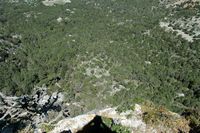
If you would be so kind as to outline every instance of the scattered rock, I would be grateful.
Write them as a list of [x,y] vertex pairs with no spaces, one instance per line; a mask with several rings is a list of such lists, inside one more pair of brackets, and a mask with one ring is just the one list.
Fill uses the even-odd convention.
[[64,20],[62,19],[64,18],[60,17],[58,19],[57,17],[57,22],[60,23]]
[[179,34],[181,37],[189,42],[193,42],[193,38],[194,40],[193,36],[192,36],[188,34],[187,34],[181,30],[176,30],[172,27],[168,25],[170,25],[170,23],[164,22],[160,22],[160,27],[162,28],[166,28],[164,29],[168,32],[171,31],[172,32],[176,32],[178,36]]
[[41,2],[46,6],[50,6],[59,5],[63,5],[67,3],[71,3],[71,0],[45,0]]

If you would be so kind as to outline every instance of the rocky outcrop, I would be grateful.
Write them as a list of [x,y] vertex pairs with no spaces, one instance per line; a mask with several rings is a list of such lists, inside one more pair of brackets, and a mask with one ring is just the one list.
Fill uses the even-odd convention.
[[[109,107],[103,109],[90,111],[90,112],[71,118],[70,119],[69,114],[64,107],[65,106],[63,93],[55,92],[50,95],[47,92],[47,88],[43,87],[41,88],[37,88],[32,95],[27,95],[19,97],[14,96],[10,97],[0,93],[0,132],[4,133],[9,132],[14,132],[18,129],[23,128],[20,126],[24,125],[25,130],[31,130],[36,133],[48,132],[53,133],[60,133],[64,132],[77,133],[81,133],[85,130],[90,130],[94,131],[97,130],[113,132],[112,127],[116,125],[126,129],[132,133],[137,132],[155,133],[166,132],[189,132],[189,122],[177,114],[169,111],[163,108],[158,107],[150,105],[142,105],[136,104],[132,109],[125,111],[121,112],[117,111],[117,107],[113,108]],[[103,122],[103,118],[111,120],[111,124],[107,125]]]
[[[119,125],[126,128],[132,133],[138,132],[139,133],[145,132],[146,133],[154,133],[169,132],[173,132],[177,133],[180,131],[185,132],[189,132],[189,127],[187,121],[177,114],[173,113],[169,111],[165,111],[161,114],[166,115],[166,120],[162,121],[164,122],[159,122],[155,124],[150,124],[146,121],[144,121],[144,115],[151,114],[153,114],[152,118],[148,118],[152,121],[152,119],[156,118],[156,121],[159,121],[159,118],[155,117],[155,114],[159,113],[159,111],[154,109],[151,109],[151,107],[146,107],[135,104],[134,110],[130,110],[123,112],[119,113],[121,112],[116,111],[116,108],[107,108],[100,110],[96,110],[91,112],[71,118],[64,119],[55,124],[55,128],[50,132],[52,133],[67,132],[77,133],[81,132],[80,133],[84,132],[85,129],[90,130],[89,128],[90,126],[94,132],[94,128],[98,128],[101,127],[97,125],[105,126],[106,125],[102,122],[101,118],[108,118],[112,120],[112,124],[108,127],[112,128],[112,125]],[[183,127],[181,129],[181,126],[185,126]],[[151,110],[147,110],[147,108],[149,109]],[[167,125],[170,124],[171,122],[171,125]],[[157,112],[152,112],[155,111]],[[102,129],[97,129],[100,130]]]
[[125,112],[120,113],[116,111],[116,108],[107,108],[100,110],[94,111],[72,118],[68,118],[60,121],[56,124],[54,129],[50,132],[53,133],[57,133],[65,131],[69,131],[69,130],[73,133],[75,133],[82,129],[85,126],[90,122],[97,116],[99,116],[112,119],[115,124],[119,124],[126,127],[130,128],[130,130],[135,130],[137,129],[139,131],[144,132],[146,128],[146,124],[143,122],[141,117],[142,115],[141,108],[140,106],[136,104],[135,106],[135,110],[133,111],[130,110]]
[[[11,96],[5,96],[4,94],[0,93],[0,132],[5,132],[9,129],[10,130],[15,130],[13,129],[16,124],[22,123],[21,124],[26,126],[31,125],[36,131],[37,129],[39,124],[48,120],[49,113],[53,110],[54,112],[58,112],[62,113],[62,110],[63,96],[61,93],[57,92],[52,93],[51,95],[47,94],[47,88],[43,87],[41,88],[36,88],[35,92],[31,95],[26,95],[18,97],[14,96],[10,97]],[[19,125],[18,128],[20,128]]]

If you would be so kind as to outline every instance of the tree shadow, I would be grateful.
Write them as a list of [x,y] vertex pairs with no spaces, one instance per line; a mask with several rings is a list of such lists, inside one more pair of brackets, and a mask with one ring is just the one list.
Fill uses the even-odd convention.
[[95,116],[95,118],[89,123],[85,126],[84,126],[82,130],[81,130],[76,133],[117,133],[113,131],[108,127],[108,126],[104,124],[100,116]]

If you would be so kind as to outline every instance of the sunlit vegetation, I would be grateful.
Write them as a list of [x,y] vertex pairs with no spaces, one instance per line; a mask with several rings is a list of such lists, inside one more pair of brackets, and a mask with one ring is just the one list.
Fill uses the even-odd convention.
[[[161,105],[180,114],[193,113],[200,108],[200,41],[195,40],[191,44],[174,33],[168,32],[159,27],[159,22],[169,15],[172,9],[167,9],[160,5],[158,0],[72,0],[72,4],[58,5],[50,7],[45,6],[39,1],[34,1],[38,4],[28,4],[21,1],[17,3],[9,3],[5,0],[0,2],[0,58],[0,90],[8,94],[17,95],[30,93],[35,86],[47,86],[52,90],[60,90],[68,93],[67,100],[72,101],[80,102],[84,101],[83,112],[88,110],[108,105],[119,106],[123,108],[128,108],[133,104],[145,100],[149,100],[153,102],[157,105]],[[168,18],[173,20],[182,16],[198,15],[198,11],[194,9],[181,9],[177,8],[176,15]],[[98,61],[92,64],[80,65],[85,61],[91,61],[94,56]],[[195,113],[193,123],[199,123],[199,114]],[[121,88],[123,89],[113,93],[112,88]],[[92,69],[91,74],[87,74],[87,68]],[[109,75],[101,74],[109,70]],[[99,77],[94,72],[101,72]],[[5,51],[12,48],[12,52]],[[14,35],[20,35],[16,38],[13,38]]]

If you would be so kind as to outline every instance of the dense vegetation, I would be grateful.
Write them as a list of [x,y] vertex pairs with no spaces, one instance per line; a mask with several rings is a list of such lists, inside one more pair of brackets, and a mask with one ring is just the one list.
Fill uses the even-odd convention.
[[[71,101],[84,102],[84,111],[100,107],[106,104],[119,105],[125,108],[130,106],[133,102],[139,102],[143,100],[150,100],[156,104],[165,106],[171,110],[182,114],[195,113],[194,122],[199,124],[200,96],[200,42],[197,40],[191,43],[181,38],[174,33],[168,32],[159,27],[159,23],[175,9],[167,9],[160,5],[158,0],[73,0],[71,4],[58,5],[50,7],[44,6],[41,2],[36,0],[32,3],[28,4],[22,1],[15,3],[9,3],[5,0],[0,2],[0,57],[5,57],[0,59],[0,88],[4,93],[17,95],[30,93],[34,86],[40,86],[45,85],[52,89],[59,89],[68,93],[68,99]],[[198,15],[199,11],[196,8],[182,9],[177,8],[174,16],[170,16],[171,20],[181,16]],[[88,68],[95,68],[102,70],[99,77],[94,74],[95,69],[90,75],[85,72]],[[114,81],[114,87],[122,86],[122,90],[110,95],[109,95]],[[61,22],[56,21],[59,17],[63,18]],[[22,37],[13,38],[13,35],[19,35]],[[12,48],[12,53],[5,50]],[[185,95],[182,97],[177,96],[180,93]],[[109,71],[109,74],[105,75],[104,71]],[[84,61],[87,65],[82,65]],[[90,60],[93,63],[89,64]]]

